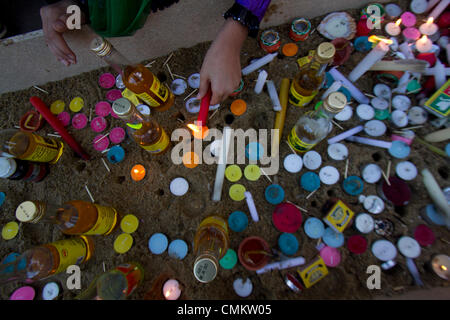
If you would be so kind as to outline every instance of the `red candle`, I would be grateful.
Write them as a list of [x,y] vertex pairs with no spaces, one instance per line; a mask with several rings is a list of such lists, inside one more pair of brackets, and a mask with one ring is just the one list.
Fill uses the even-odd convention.
[[37,96],[34,96],[30,98],[31,105],[32,104],[46,120],[61,136],[65,141],[81,158],[89,161],[90,157],[67,131],[64,126],[51,112],[43,101]]
[[205,127],[206,126],[209,109],[211,96],[211,90],[209,89],[205,96],[202,98],[200,108],[199,115],[198,113],[197,125],[201,127]]
[[365,252],[367,248],[367,241],[363,236],[359,235],[353,235],[348,239],[347,244],[349,251],[355,254],[361,254]]
[[435,240],[435,236],[432,230],[427,226],[423,224],[419,224],[416,228],[414,232],[414,237],[421,246],[429,246],[433,244]]
[[390,177],[389,179],[390,185],[387,184],[386,181],[383,181],[382,186],[382,192],[385,198],[393,203],[394,206],[402,206],[406,205],[409,201],[411,197],[411,192],[409,187],[402,179],[395,177]]

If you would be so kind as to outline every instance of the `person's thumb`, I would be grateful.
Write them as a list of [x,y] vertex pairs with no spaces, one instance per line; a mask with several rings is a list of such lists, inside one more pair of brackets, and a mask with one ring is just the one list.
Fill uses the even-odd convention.
[[196,98],[200,100],[201,99],[205,96],[209,89],[210,83],[208,77],[204,76],[200,76],[200,80],[199,91],[196,97]]
[[66,24],[68,17],[71,15],[69,14],[63,14],[65,15],[61,15],[53,24],[53,28],[56,32],[61,33],[68,31],[67,22]]

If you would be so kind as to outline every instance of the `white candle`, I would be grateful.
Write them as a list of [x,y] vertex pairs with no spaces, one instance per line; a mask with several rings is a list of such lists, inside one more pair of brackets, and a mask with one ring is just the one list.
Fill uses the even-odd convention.
[[170,279],[164,283],[163,290],[163,294],[166,300],[176,300],[180,297],[181,293],[181,290],[178,281],[174,279]]
[[288,259],[278,262],[271,263],[256,271],[257,274],[261,274],[266,272],[271,271],[276,269],[281,270],[298,266],[302,265],[306,262],[305,261],[304,257],[299,256],[301,257],[297,257]]
[[385,27],[385,31],[391,36],[396,36],[400,34],[401,33],[401,29],[400,25],[402,20],[400,19],[398,19],[395,23],[393,22],[388,23]]
[[339,90],[342,86],[342,81],[336,80],[338,81],[334,81],[330,87],[325,91],[321,98],[323,100],[330,94]]
[[269,80],[266,82],[269,95],[271,100],[273,104],[273,110],[277,112],[277,111],[281,111],[281,106],[274,82],[271,80]]
[[441,1],[433,10],[429,15],[428,18],[433,17],[433,18],[435,21],[446,8],[450,3],[450,0],[441,0]]
[[247,75],[252,72],[260,68],[270,62],[277,56],[278,52],[276,52],[267,55],[255,61],[246,67],[242,69],[242,75]]
[[428,2],[426,11],[430,11],[440,0],[429,0]]
[[413,0],[410,5],[411,11],[417,14],[421,14],[427,11],[428,5],[427,0]]
[[242,278],[237,278],[233,283],[233,287],[235,291],[236,294],[241,297],[247,297],[252,293],[253,287],[251,280],[248,277],[245,282],[244,282]]
[[355,82],[367,71],[377,62],[381,60],[385,56],[389,50],[389,44],[383,41],[379,41],[376,47],[371,50],[365,57],[353,70],[348,77],[351,82]]
[[215,181],[212,199],[214,201],[220,201],[221,197],[222,190],[225,172],[226,166],[230,145],[232,129],[229,127],[224,127],[224,137],[222,140],[222,146],[220,151],[218,167],[217,168]]
[[405,55],[405,59],[415,59],[415,57],[410,46],[407,42],[403,42],[399,47],[400,52],[404,54]]
[[257,212],[255,204],[252,196],[250,192],[246,191],[244,194],[246,199],[247,204],[252,218],[254,222],[258,222],[259,220],[258,212]]
[[327,140],[328,144],[333,144],[343,140],[360,132],[363,131],[364,127],[362,125],[358,125],[360,126],[355,127],[344,132],[336,136],[329,139]]
[[426,23],[422,24],[419,28],[419,30],[422,34],[430,36],[434,34],[438,31],[438,26],[434,23],[432,22],[434,21],[433,17],[430,17],[427,21]]
[[392,143],[390,142],[378,140],[367,138],[356,136],[352,136],[345,139],[348,141],[355,142],[372,146],[379,147],[383,148],[388,149],[391,147]]
[[341,81],[344,87],[346,87],[349,91],[354,99],[358,101],[360,103],[369,103],[369,98],[362,93],[358,88],[343,75],[338,71],[336,67],[329,70],[330,75],[331,74],[335,81]]
[[397,128],[398,127],[405,127],[408,123],[408,118],[405,112],[404,112],[400,110],[396,110],[391,113],[391,120]]
[[437,207],[441,212],[446,214],[447,219],[447,227],[450,227],[450,207],[445,196],[434,177],[428,169],[423,169],[421,173],[423,177],[423,182],[431,198]]
[[254,90],[256,94],[260,94],[261,93],[267,78],[268,74],[265,70],[261,70],[259,73],[256,85],[255,86]]
[[423,53],[428,52],[431,50],[433,42],[425,35],[422,36],[424,37],[422,37],[416,41],[416,48],[419,52]]

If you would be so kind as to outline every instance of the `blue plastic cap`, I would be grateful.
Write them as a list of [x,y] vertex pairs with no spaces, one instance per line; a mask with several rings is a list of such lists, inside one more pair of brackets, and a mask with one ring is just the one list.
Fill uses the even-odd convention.
[[349,176],[348,178],[343,181],[343,187],[344,191],[350,195],[355,196],[361,194],[363,191],[364,185],[363,181],[360,177],[356,176]]
[[284,190],[281,186],[276,184],[272,184],[267,187],[265,191],[265,197],[268,202],[274,205],[276,205],[280,203],[284,200],[285,194]]
[[5,200],[6,196],[7,195],[3,192],[0,192],[0,206],[2,206]]
[[410,152],[410,147],[405,142],[396,140],[397,141],[392,141],[392,144],[390,148],[389,149],[389,153],[394,157],[399,159],[403,159],[409,156]]
[[320,186],[320,180],[319,175],[313,172],[305,172],[301,177],[300,181],[301,187],[307,191],[311,192],[319,188]]
[[148,244],[148,246],[150,250],[153,254],[162,254],[167,248],[168,244],[168,240],[166,236],[164,234],[160,233],[154,233],[150,238]]
[[235,211],[229,216],[228,220],[228,224],[231,230],[235,231],[236,232],[241,232],[247,228],[248,224],[248,218],[246,214],[244,212],[240,211]]
[[337,248],[342,246],[344,243],[344,236],[342,233],[336,232],[332,229],[330,228],[326,228],[323,236],[323,240],[325,244],[331,247]]
[[256,142],[251,142],[246,146],[245,153],[246,157],[250,160],[255,161],[259,160],[262,156],[264,152],[264,149],[262,145]]
[[437,225],[443,226],[446,225],[445,216],[445,215],[437,211],[434,205],[432,204],[428,204],[426,207],[426,214],[429,220],[433,223]]
[[107,154],[107,159],[108,157],[109,162],[113,163],[113,164],[121,162],[124,158],[125,156],[125,152],[123,148],[121,146],[117,145],[112,147],[111,147]]
[[318,239],[322,237],[324,233],[325,229],[323,222],[320,219],[313,217],[307,219],[304,225],[304,228],[305,232],[309,238],[314,239]]
[[278,245],[283,254],[288,255],[292,255],[296,253],[299,247],[299,244],[297,239],[293,234],[287,233],[282,233],[278,239]]
[[171,242],[168,248],[168,253],[170,257],[181,260],[185,258],[188,252],[188,247],[185,241],[184,241],[180,239],[176,239]]

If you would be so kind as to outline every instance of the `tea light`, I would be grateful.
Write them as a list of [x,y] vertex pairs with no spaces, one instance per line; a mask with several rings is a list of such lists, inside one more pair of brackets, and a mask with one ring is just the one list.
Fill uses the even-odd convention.
[[76,113],[72,118],[72,125],[75,129],[80,130],[84,128],[87,124],[88,120],[87,116],[83,113]]
[[170,186],[170,190],[173,195],[178,196],[182,196],[187,193],[187,192],[189,188],[189,184],[187,180],[181,177],[178,177],[171,181]]
[[421,14],[427,11],[428,5],[428,1],[426,0],[413,0],[412,2],[411,0],[410,7],[411,11],[415,13],[416,14]]
[[405,142],[396,140],[397,141],[392,141],[391,146],[388,151],[389,151],[389,154],[396,158],[401,159],[403,159],[409,156],[411,148]]
[[331,166],[325,166],[320,170],[319,175],[321,182],[327,185],[332,185],[338,182],[340,176],[339,172],[335,167]]
[[355,228],[360,232],[366,234],[372,232],[374,228],[374,221],[372,217],[369,214],[365,213],[361,213],[356,216],[355,221]]
[[163,290],[163,294],[166,300],[176,300],[180,297],[181,293],[181,289],[178,281],[174,279],[170,279],[164,283]]
[[389,100],[391,98],[392,92],[391,88],[385,84],[379,83],[380,84],[376,84],[373,89],[373,92],[375,96],[381,98],[385,100]]
[[270,184],[265,190],[265,199],[270,203],[274,205],[276,205],[284,201],[285,195],[284,189],[279,185],[275,184]]
[[301,226],[302,222],[302,214],[300,210],[294,205],[289,203],[282,203],[277,205],[274,210],[272,214],[272,221],[276,229],[281,232],[291,233],[295,233]]
[[156,254],[158,255],[164,253],[168,246],[168,241],[167,236],[161,233],[154,233],[150,238],[148,242],[148,246],[151,253]]
[[106,93],[106,97],[109,102],[113,102],[118,99],[123,97],[121,91],[116,89],[112,89]]
[[312,150],[305,153],[303,157],[303,163],[307,169],[311,170],[315,170],[319,168],[320,167],[322,163],[322,159],[319,153],[315,151]]
[[126,88],[125,84],[123,83],[123,79],[121,74],[120,74],[116,77],[115,82],[115,84],[118,89],[122,89],[121,90]]
[[361,174],[364,181],[368,183],[374,184],[380,180],[382,176],[381,169],[377,164],[367,164],[363,169]]
[[414,106],[409,110],[408,114],[408,118],[409,124],[414,125],[420,125],[425,123],[428,119],[428,112],[427,112],[422,108],[418,106]]
[[355,196],[361,194],[363,191],[364,185],[363,181],[360,177],[356,176],[350,176],[344,180],[342,186],[345,192],[350,195]]
[[335,144],[330,144],[327,149],[328,154],[331,159],[336,160],[345,160],[348,156],[348,150],[346,146],[344,144],[340,143],[333,143]]
[[387,240],[382,239],[374,242],[371,248],[371,250],[374,256],[378,259],[382,261],[389,261],[394,259],[397,255],[397,250],[393,243]]
[[[405,29],[404,29],[402,33],[406,42],[405,43],[409,42],[413,42],[419,39],[421,34],[420,31],[416,28],[410,27]],[[399,49],[401,46],[400,44],[400,46]]]
[[220,266],[223,268],[228,270],[233,268],[236,264],[238,260],[237,253],[232,249],[228,249],[226,253],[219,261]]
[[374,115],[375,117],[375,112],[372,106],[371,106],[367,104],[361,104],[356,108],[356,112],[358,117],[361,121],[365,121],[373,119]]
[[374,229],[376,234],[385,237],[387,237],[392,235],[394,231],[394,225],[390,220],[384,219],[378,219],[374,220],[375,225]]
[[408,161],[404,161],[398,163],[395,170],[398,177],[406,181],[409,181],[414,179],[417,177],[418,171],[415,165],[412,163]]
[[397,245],[398,248],[401,254],[408,258],[412,259],[416,258],[420,255],[421,251],[420,245],[419,244],[414,238],[407,236],[403,236],[398,240]]
[[367,241],[363,236],[359,235],[354,235],[350,237],[349,237],[347,241],[347,246],[350,252],[354,254],[361,254],[365,252],[367,248]]
[[391,116],[391,120],[394,124],[396,126],[400,128],[403,127],[407,126],[408,122],[408,118],[405,112],[404,112],[400,110],[396,110],[392,112]]
[[121,162],[124,158],[125,156],[125,152],[123,148],[121,146],[117,145],[109,149],[108,153],[107,154],[107,159],[113,164]]
[[421,215],[422,217],[427,223],[442,226],[446,225],[446,221],[445,214],[437,210],[435,206],[432,204],[427,204],[421,211]]
[[97,132],[101,132],[105,130],[107,125],[107,120],[103,117],[95,117],[91,122],[91,127],[93,131]]
[[124,140],[126,133],[124,129],[120,127],[116,127],[116,128],[111,129],[109,137],[112,143],[117,144],[121,143]]
[[334,116],[334,119],[340,121],[346,121],[350,119],[352,117],[353,113],[353,108],[348,105],[346,105],[343,110]]
[[106,150],[108,147],[110,142],[108,137],[104,135],[97,135],[93,140],[93,145],[94,149],[101,152],[102,151]]
[[401,16],[401,23],[406,27],[413,27],[416,23],[417,20],[415,15],[412,13],[408,11],[405,11]]
[[248,224],[248,220],[247,216],[244,212],[240,211],[235,211],[229,216],[228,220],[228,224],[231,230],[235,231],[236,232],[241,232],[245,230],[247,228]]
[[303,166],[303,161],[301,157],[299,155],[295,154],[289,154],[289,155],[285,157],[283,164],[285,169],[289,172],[291,173],[295,173],[300,172]]
[[249,296],[252,292],[253,288],[253,286],[251,281],[248,277],[245,281],[241,278],[237,278],[233,283],[233,288],[236,294],[239,296],[244,298]]
[[410,98],[404,95],[396,95],[392,100],[392,105],[394,108],[395,109],[403,111],[407,111],[410,107],[411,106],[411,102]]
[[383,181],[378,189],[380,196],[384,197],[385,199],[389,201],[395,206],[404,206],[408,204],[411,198],[411,191],[408,185],[404,181],[399,178],[395,177],[390,177],[388,178],[390,185],[385,181]]
[[415,45],[417,50],[422,53],[427,52],[429,52],[432,48],[433,43],[432,42],[425,34],[423,37],[416,41]]
[[371,195],[367,196],[360,196],[359,199],[363,204],[364,209],[368,212],[372,214],[377,214],[381,213],[384,209],[385,205],[382,199],[379,197],[375,195]]
[[69,113],[64,111],[57,115],[57,118],[65,127],[69,125],[70,123],[70,118],[71,118]]
[[326,228],[324,232],[323,239],[324,243],[329,246],[335,248],[341,247],[344,243],[344,235],[341,233],[337,232],[332,229],[328,227],[329,228]]
[[358,36],[354,41],[354,48],[359,52],[367,52],[371,50],[372,48],[372,43],[368,41],[368,37],[366,36]]
[[392,19],[400,16],[402,12],[402,9],[396,4],[390,3],[385,6],[385,11],[388,17]]
[[298,250],[299,246],[298,240],[297,239],[293,234],[289,233],[283,233],[279,236],[278,241],[278,245],[282,253],[288,256],[294,255]]
[[198,89],[200,85],[200,74],[198,73],[193,73],[195,74],[191,74],[188,78],[188,83],[190,87],[194,89]]
[[326,266],[331,267],[336,267],[340,264],[341,260],[341,255],[338,249],[328,246],[326,246],[321,249],[319,254],[323,260]]
[[180,239],[175,239],[169,244],[168,249],[168,255],[173,258],[181,260],[183,260],[186,256],[188,252],[188,247],[185,241],[184,241]]
[[100,86],[101,87],[105,89],[109,89],[113,87],[115,85],[116,79],[113,74],[109,73],[105,73],[100,76],[98,81]]
[[59,285],[55,282],[50,282],[46,284],[42,290],[42,296],[44,300],[54,300],[59,296],[60,290]]
[[185,80],[178,78],[174,80],[173,81],[170,87],[174,95],[180,95],[184,94],[186,90],[188,85]]
[[430,17],[427,21],[427,22],[423,24],[419,27],[419,31],[424,35],[431,36],[437,32],[438,31],[438,27],[434,22],[434,21],[433,17]]
[[366,134],[376,137],[384,135],[387,129],[386,125],[381,121],[379,120],[369,120],[364,126],[364,130]]
[[99,101],[95,106],[95,113],[97,116],[104,117],[108,116],[111,112],[111,105],[109,102],[105,101]]
[[145,167],[139,164],[138,164],[134,166],[133,166],[131,170],[131,178],[135,181],[140,181],[145,178],[146,172]]
[[314,217],[309,217],[306,221],[304,225],[304,229],[307,236],[312,239],[318,239],[322,237],[324,233],[325,229],[323,222],[319,219]]
[[432,257],[431,264],[432,269],[436,275],[443,279],[448,280],[450,279],[450,257],[446,255],[442,254],[438,254],[440,255],[435,255]]
[[375,109],[379,110],[383,110],[388,109],[389,105],[388,101],[384,99],[377,97],[376,97],[371,100],[371,104]]
[[401,25],[402,19],[398,19],[395,23],[391,22],[387,24],[386,23],[385,29],[386,33],[387,33],[391,36],[396,36],[400,34],[401,32],[400,23]]

